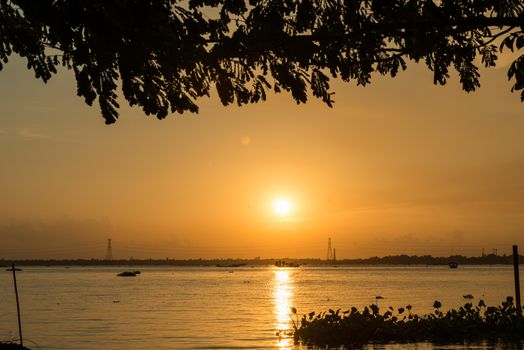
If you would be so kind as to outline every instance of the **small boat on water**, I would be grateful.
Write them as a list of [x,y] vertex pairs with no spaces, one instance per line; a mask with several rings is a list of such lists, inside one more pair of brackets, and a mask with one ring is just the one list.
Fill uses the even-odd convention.
[[300,265],[300,264],[293,262],[287,262],[283,260],[278,260],[275,262],[275,266],[280,267],[299,267]]
[[448,264],[449,268],[458,268],[458,263],[454,262],[449,262]]
[[142,272],[138,271],[126,271],[121,273],[120,273],[116,276],[125,277],[134,277]]
[[241,267],[246,265],[245,263],[241,263],[239,264],[231,264],[225,265],[217,264],[216,267],[229,267],[227,268],[236,267]]

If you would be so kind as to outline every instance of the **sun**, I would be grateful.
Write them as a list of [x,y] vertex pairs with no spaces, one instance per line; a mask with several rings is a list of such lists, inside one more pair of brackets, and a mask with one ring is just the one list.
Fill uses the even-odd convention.
[[280,216],[286,216],[290,214],[293,208],[292,202],[289,199],[285,198],[278,198],[274,203],[274,209],[276,213]]

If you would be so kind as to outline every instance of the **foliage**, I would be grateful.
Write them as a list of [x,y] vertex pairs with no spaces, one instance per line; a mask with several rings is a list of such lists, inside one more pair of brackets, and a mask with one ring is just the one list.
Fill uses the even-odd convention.
[[29,350],[29,349],[25,347],[15,343],[11,342],[0,342],[0,350]]
[[[296,103],[307,102],[308,92],[332,107],[333,101],[329,83],[332,76],[363,85],[370,83],[373,73],[394,76],[406,68],[409,60],[424,62],[433,73],[435,84],[445,84],[452,68],[458,72],[463,90],[470,92],[480,86],[477,56],[485,67],[495,66],[499,49],[520,50],[524,45],[524,5],[521,0],[251,0],[145,0],[7,0],[0,2],[0,60],[6,63],[12,53],[27,58],[27,67],[45,82],[62,66],[74,71],[77,83],[77,93],[91,106],[96,99],[107,124],[115,122],[118,116],[117,94],[119,87],[129,104],[141,106],[145,114],[163,118],[170,112],[198,112],[197,100],[215,89],[223,105],[234,103],[241,105],[265,100],[269,90],[290,92]],[[524,54],[510,65],[508,76],[513,82],[513,90],[522,92],[521,96],[524,101]]]
[[513,305],[513,298],[509,297],[499,307],[486,307],[484,301],[480,300],[478,306],[468,303],[456,310],[452,309],[445,313],[440,310],[442,304],[438,301],[434,302],[435,311],[429,315],[420,316],[411,313],[411,304],[395,311],[391,306],[386,312],[381,314],[377,305],[371,305],[360,312],[354,307],[344,312],[331,310],[317,315],[313,312],[303,316],[299,326],[295,327],[294,340],[317,345],[356,345],[371,342],[385,343],[390,342],[436,341],[440,342],[487,339],[494,340],[524,340],[524,318],[517,308]]

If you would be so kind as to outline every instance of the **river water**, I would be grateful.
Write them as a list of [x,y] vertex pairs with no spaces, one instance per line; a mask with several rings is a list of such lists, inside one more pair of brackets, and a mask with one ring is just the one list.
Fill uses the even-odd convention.
[[[466,302],[463,296],[469,294],[474,295],[473,304],[483,299],[487,305],[499,305],[506,297],[514,294],[513,270],[511,266],[461,266],[457,269],[450,269],[446,266],[366,267],[318,267],[302,266],[298,268],[258,267],[223,268],[211,267],[98,267],[26,267],[17,275],[24,341],[32,349],[107,350],[178,349],[304,349],[304,346],[294,345],[291,337],[276,337],[277,331],[292,330],[290,308],[296,306],[299,314],[355,306],[359,309],[376,301],[382,310],[390,306],[397,308],[412,304],[414,313],[421,314],[432,312],[433,301],[440,300],[443,310],[460,306]],[[11,272],[0,271],[0,340],[16,339],[18,335],[14,290]],[[466,349],[470,346],[450,345],[443,347],[424,343],[420,344],[379,346],[380,349],[410,348],[415,349]],[[116,277],[117,272],[138,269],[143,273],[135,277]],[[481,344],[473,348],[492,348]]]

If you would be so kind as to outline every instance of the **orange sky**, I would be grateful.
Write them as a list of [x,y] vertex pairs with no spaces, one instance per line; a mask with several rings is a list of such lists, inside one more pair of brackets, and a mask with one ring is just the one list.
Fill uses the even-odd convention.
[[[97,108],[89,108],[75,94],[75,84],[68,72],[55,77],[46,85],[34,79],[20,60],[13,59],[0,73],[0,191],[0,258],[104,258],[106,239],[112,237],[115,258],[134,258],[297,257],[325,258],[329,236],[340,259],[404,253],[443,255],[456,254],[479,255],[483,249],[509,253],[512,244],[524,244],[524,107],[506,79],[506,67],[482,72],[481,89],[473,94],[462,93],[456,78],[444,87],[433,86],[431,73],[413,64],[396,79],[377,77],[365,88],[334,82],[335,108],[331,109],[316,101],[297,106],[288,95],[269,96],[269,102],[245,107],[222,107],[217,97],[200,101],[201,112],[197,115],[174,115],[162,121],[146,117],[139,109],[126,107],[123,99],[120,120],[113,126],[105,126]],[[279,217],[272,207],[277,197],[288,197],[295,207],[290,216]]]

